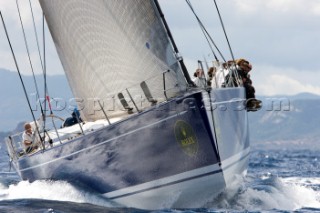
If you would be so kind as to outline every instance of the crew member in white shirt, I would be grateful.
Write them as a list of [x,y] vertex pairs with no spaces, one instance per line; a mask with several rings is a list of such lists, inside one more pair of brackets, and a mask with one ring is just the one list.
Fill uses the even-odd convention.
[[38,148],[38,147],[36,143],[36,138],[32,130],[32,126],[28,123],[27,122],[24,126],[25,131],[24,131],[22,136],[24,148],[26,153],[29,153]]
[[205,88],[206,86],[206,81],[205,77],[204,72],[202,69],[197,69],[195,73],[194,72],[195,79],[193,80],[194,84],[198,87]]

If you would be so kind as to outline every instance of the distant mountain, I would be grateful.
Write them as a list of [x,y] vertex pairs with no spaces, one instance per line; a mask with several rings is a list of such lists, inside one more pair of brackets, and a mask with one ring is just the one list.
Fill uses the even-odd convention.
[[[262,98],[264,102],[264,106],[259,112],[249,113],[250,131],[251,141],[264,145],[271,143],[271,145],[278,146],[284,145],[289,141],[295,142],[294,144],[300,147],[317,145],[320,140],[320,132],[319,130],[320,118],[319,114],[320,110],[320,96],[304,93],[306,94],[301,94],[291,97],[280,97],[274,98],[266,97]],[[280,102],[283,103],[280,109]]]
[[[23,90],[19,77],[17,72],[7,71],[9,70],[0,69],[0,96],[1,100],[0,105],[0,131],[8,131],[12,130],[16,128],[18,122],[24,121],[28,121],[32,120],[32,118]],[[54,98],[58,98],[66,101],[73,97],[69,86],[66,79],[64,75],[56,75],[54,76],[47,76],[47,85],[50,97]],[[31,106],[34,111],[36,118],[38,118],[40,114],[40,109],[35,106],[37,106],[36,89],[32,76],[22,76],[29,98],[30,98]],[[40,97],[43,97],[44,89],[44,79],[42,75],[37,75],[36,79],[40,95]],[[54,113],[62,115],[63,114],[67,115],[69,112],[65,110],[60,111],[55,111]]]
[[315,100],[320,99],[320,96],[318,95],[313,94],[309,93],[301,93],[294,96],[291,96],[291,100],[300,100],[313,99]]

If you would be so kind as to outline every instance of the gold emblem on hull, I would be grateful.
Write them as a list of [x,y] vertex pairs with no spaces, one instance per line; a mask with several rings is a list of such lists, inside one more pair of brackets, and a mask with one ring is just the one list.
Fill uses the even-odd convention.
[[198,151],[198,143],[197,138],[193,129],[190,124],[182,120],[178,120],[175,124],[174,130],[176,139],[178,143],[184,152],[188,155],[192,157],[196,155]]

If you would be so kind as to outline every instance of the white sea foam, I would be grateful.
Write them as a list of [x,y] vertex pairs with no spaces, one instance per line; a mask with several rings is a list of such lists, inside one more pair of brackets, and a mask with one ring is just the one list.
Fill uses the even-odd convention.
[[8,187],[0,186],[0,200],[25,199],[40,199],[60,201],[65,201],[81,203],[90,203],[96,205],[108,207],[112,207],[116,206],[114,203],[104,198],[99,195],[84,191],[75,187],[68,183],[64,181],[36,181],[32,183],[26,181],[22,181],[17,184],[13,184]]
[[177,201],[180,196],[181,193],[179,192],[177,193],[171,193],[171,196],[168,196],[166,200],[162,201],[162,203],[160,203],[159,208],[160,209],[166,209],[171,208],[173,204]]
[[320,179],[318,178],[309,178],[307,182],[305,178],[292,178],[288,179],[282,178],[276,178],[275,183],[268,186],[263,186],[259,189],[251,188],[246,189],[237,199],[237,203],[238,207],[244,208],[250,210],[268,210],[273,209],[288,210],[290,211],[308,207],[313,208],[320,208],[320,193],[304,183],[308,182],[315,183],[319,183]]
[[0,191],[1,191],[7,188],[4,184],[0,182]]
[[[210,208],[239,209],[243,210],[245,209],[253,211],[269,210],[274,209],[291,211],[303,208],[315,208],[320,209],[320,192],[317,186],[320,185],[320,178],[303,178],[299,177],[279,178],[267,175],[260,177],[263,183],[259,184],[244,184],[240,187],[230,189],[217,199],[211,198],[211,202],[209,202],[203,207]],[[67,201],[79,203],[90,203],[96,205],[108,207],[119,207],[109,200],[93,193],[79,189],[64,181],[36,181],[32,183],[25,181],[21,182],[7,186],[0,183],[0,200],[25,199],[40,199],[60,201]],[[179,196],[178,195],[168,198],[167,202],[161,204],[167,209]]]
[[276,209],[281,210],[292,211],[304,208],[313,208],[320,209],[320,178],[303,178],[299,177],[281,178],[275,177],[269,173],[260,177],[260,181],[256,179],[249,180],[245,183],[238,185],[238,188],[232,188],[227,190],[217,198],[208,203],[207,208],[220,209],[227,209],[257,211],[262,211]]

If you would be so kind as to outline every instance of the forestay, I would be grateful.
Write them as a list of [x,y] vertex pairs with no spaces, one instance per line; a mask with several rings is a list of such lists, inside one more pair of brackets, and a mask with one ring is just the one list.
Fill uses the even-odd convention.
[[[39,0],[44,13],[58,53],[73,93],[76,98],[85,120],[96,120],[104,117],[97,100],[102,103],[107,114],[111,117],[125,111],[118,99],[118,93],[122,92],[126,99],[130,101],[127,89],[136,102],[137,107],[141,109],[149,105],[139,84],[145,80],[154,98],[159,101],[175,96],[186,89],[186,82],[164,26],[162,22],[154,0]],[[164,92],[163,72],[170,70],[165,76],[166,94]],[[128,102],[135,110],[133,103]]]

